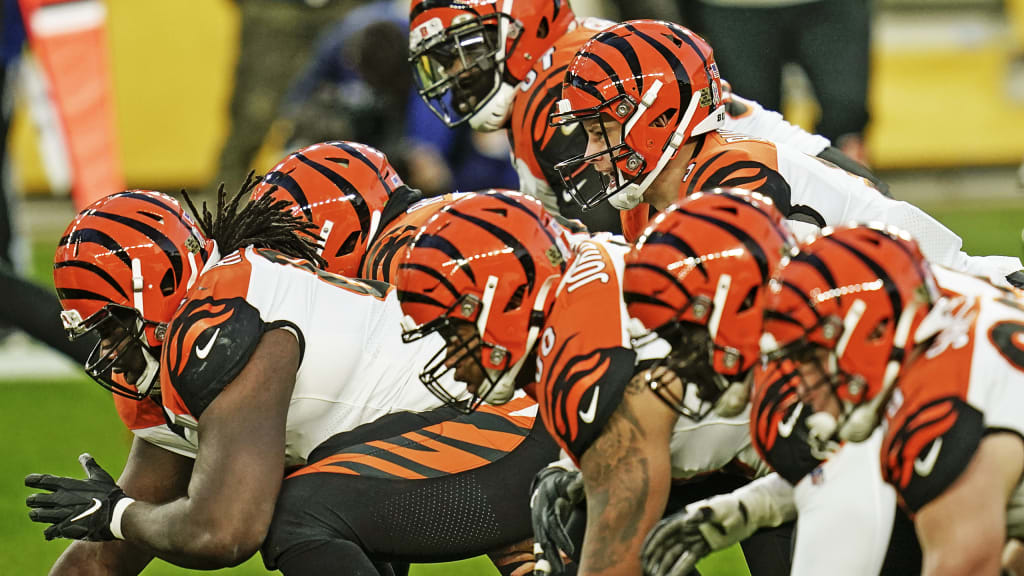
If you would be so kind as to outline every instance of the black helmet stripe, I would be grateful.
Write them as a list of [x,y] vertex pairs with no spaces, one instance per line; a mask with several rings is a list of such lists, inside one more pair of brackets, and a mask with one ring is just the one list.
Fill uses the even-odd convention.
[[440,272],[428,266],[414,263],[401,263],[398,269],[415,270],[424,273],[436,280],[441,285],[451,294],[453,298],[459,298],[460,294],[457,288]]
[[[802,328],[802,325],[795,319],[789,315],[779,311],[771,309],[765,309],[763,314],[766,320],[770,319],[773,320],[783,322],[797,326]],[[817,313],[817,311],[811,308],[818,320],[815,325],[820,324],[820,317]]]
[[[613,67],[608,64],[603,58],[594,53],[588,53],[586,56],[598,66],[615,85],[619,94],[624,94],[625,90],[622,85],[622,80],[615,71]],[[642,76],[633,76],[639,80],[637,81],[642,81]],[[612,36],[615,38],[620,38],[617,36]]]
[[329,180],[334,185],[345,194],[351,197],[351,205],[355,211],[359,221],[362,237],[366,238],[369,234],[370,222],[370,211],[361,192],[354,187],[347,179],[325,166],[313,160],[311,160],[298,152],[295,156],[301,162],[312,168]]
[[678,38],[684,43],[688,45],[701,60],[704,68],[708,68],[708,63],[707,59],[691,37],[683,32],[682,28],[674,23],[670,23],[668,27],[673,33]]
[[882,280],[890,301],[892,308],[894,321],[898,320],[903,310],[903,300],[895,283],[886,271],[877,263],[855,247],[841,240],[836,239],[832,236],[824,236],[822,240],[828,240],[842,247],[851,253],[869,268],[878,278]]
[[[516,237],[500,227],[480,218],[462,212],[453,207],[446,211],[453,216],[471,223],[494,236],[513,249],[513,253],[521,265],[526,279],[527,291],[532,293],[536,280],[536,266],[529,251]],[[468,264],[463,267],[468,268]]]
[[631,25],[626,24],[625,27],[650,45],[665,59],[666,63],[670,64],[680,90],[681,104],[676,111],[676,118],[681,119],[686,110],[686,106],[689,102],[689,94],[692,84],[685,67],[682,61],[677,57],[663,44],[656,39],[638,30]]
[[128,295],[110,274],[102,268],[92,263],[79,260],[70,260],[54,263],[54,269],[67,268],[80,268],[86,270],[95,274],[101,278],[115,289],[125,300],[130,299]]
[[[678,278],[663,267],[641,262],[642,263],[630,263],[626,264],[626,270],[633,269],[641,269],[650,271],[670,281],[676,288],[682,292],[688,301],[692,299],[692,295],[682,283],[678,279]],[[655,300],[661,305],[669,307],[669,305],[660,300]],[[629,302],[627,298],[627,303]]]
[[[548,240],[553,246],[557,246],[557,241],[550,231],[548,227],[544,225],[543,221],[532,211],[528,209],[526,205],[511,198],[503,194],[494,194],[492,197],[508,205],[534,220],[538,229],[544,233]],[[560,268],[564,270],[564,261]]]
[[94,211],[91,215],[120,223],[135,230],[146,236],[158,245],[168,259],[174,273],[175,285],[183,278],[183,266],[182,257],[177,248],[167,236],[155,228],[144,222],[113,213]]
[[[597,40],[616,50],[623,58],[630,70],[631,74],[637,83],[638,97],[643,95],[644,89],[644,81],[645,75],[634,47],[625,37],[612,33],[601,33],[608,35]],[[620,93],[625,92],[621,88]],[[589,55],[593,58],[595,55]]]
[[110,298],[92,291],[82,289],[70,288],[63,288],[57,287],[56,291],[59,299],[64,300],[94,300],[107,303],[111,302]]
[[109,252],[117,257],[130,269],[131,265],[131,260],[124,251],[123,247],[114,239],[102,231],[94,228],[79,228],[67,236],[63,237],[59,243],[60,247],[83,243],[94,243],[106,248]]
[[[792,259],[793,262],[800,262],[805,263],[813,267],[826,282],[829,286],[831,290],[838,287],[837,282],[834,276],[829,268],[820,258],[817,254],[802,252],[798,252]],[[842,301],[840,296],[839,302]]]
[[774,224],[774,220],[771,214],[760,206],[760,204],[748,201],[731,194],[722,194],[721,196],[731,202],[749,207],[757,211],[769,222],[771,228],[784,243],[788,243],[790,240],[779,227]]
[[664,245],[672,247],[686,256],[693,259],[698,269],[707,278],[708,274],[696,251],[682,238],[674,234],[657,231],[649,235],[644,242],[645,245]]
[[[457,248],[446,238],[432,234],[421,234],[415,241],[414,246],[418,248],[432,248],[440,251],[452,260],[464,262],[465,258]],[[475,275],[470,267],[463,264],[460,268],[469,278],[471,282],[476,283]],[[405,267],[405,264],[400,264],[400,268]]]
[[443,310],[447,310],[449,308],[439,301],[426,295],[417,292],[413,292],[398,290],[396,294],[399,301],[405,303],[421,303],[437,307]]
[[367,166],[372,170],[383,187],[389,196],[393,191],[390,187],[389,183],[385,181],[377,167],[362,153],[348,143],[343,141],[335,141],[328,144],[342,150],[358,160]]
[[191,229],[191,225],[185,221],[181,214],[181,210],[173,207],[169,204],[162,201],[150,194],[146,194],[134,191],[127,191],[117,195],[134,199],[152,204],[161,208],[175,217],[182,225]]
[[768,259],[763,247],[747,232],[731,223],[721,219],[706,215],[693,213],[685,208],[678,211],[686,215],[717,226],[725,231],[741,242],[754,259],[757,264],[760,273],[762,285],[766,282],[770,273],[769,268]]
[[264,175],[263,182],[272,186],[281,188],[289,194],[302,211],[305,217],[311,222],[313,221],[313,216],[308,199],[300,186],[290,174],[278,171],[273,171]]
[[600,102],[604,102],[604,97],[596,87],[589,81],[578,76],[570,69],[566,76],[566,82],[571,86],[580,89]]

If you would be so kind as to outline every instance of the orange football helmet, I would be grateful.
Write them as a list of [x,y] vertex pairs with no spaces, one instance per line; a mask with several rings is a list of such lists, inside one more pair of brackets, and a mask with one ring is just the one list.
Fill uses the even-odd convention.
[[855,225],[823,230],[821,235],[801,245],[799,251],[781,266],[771,283],[766,301],[764,350],[771,359],[789,358],[797,362],[816,362],[844,408],[839,422],[821,423],[832,430],[811,430],[816,437],[828,439],[837,428],[841,439],[858,441],[867,438],[876,425],[880,407],[910,355],[914,334],[938,297],[938,289],[931,271],[916,243],[905,232],[876,225]]
[[[153,391],[159,364],[158,360],[167,325],[213,251],[214,243],[207,238],[175,199],[162,193],[142,190],[130,190],[106,197],[88,206],[72,221],[59,242],[54,260],[54,282],[63,310],[60,317],[71,340],[94,331],[101,337],[85,365],[86,372],[101,385],[117,394],[139,400]],[[134,382],[127,382],[120,375],[138,371],[141,376]],[[141,357],[145,365],[132,370],[128,363]]]
[[[515,192],[471,193],[443,207],[421,227],[398,268],[396,284],[399,301],[406,316],[403,338],[407,343],[437,332],[448,342],[428,363],[419,378],[432,392],[448,404],[467,412],[475,409],[482,401],[500,405],[511,399],[515,389],[515,379],[536,341],[543,319],[543,307],[553,294],[554,280],[564,272],[569,252],[566,232],[535,199]],[[480,365],[484,378],[468,403],[444,388],[439,379],[452,369],[452,358],[464,359],[467,355]],[[468,323],[476,327],[476,335],[468,340],[457,337],[458,327]]]
[[738,189],[717,189],[678,200],[657,216],[627,257],[622,292],[630,316],[641,321],[646,328],[672,345],[672,353],[658,362],[684,382],[683,396],[676,396],[657,376],[650,381],[651,388],[674,410],[695,420],[705,417],[731,383],[742,383],[760,356],[759,341],[762,327],[763,293],[774,270],[797,242],[783,223],[783,217],[768,197]]
[[252,200],[268,194],[276,199],[290,202],[292,213],[301,215],[318,226],[321,243],[321,254],[327,263],[326,271],[347,276],[357,276],[368,245],[378,228],[384,207],[394,191],[405,185],[383,153],[373,147],[351,142],[335,141],[315,144],[292,153],[265,175],[253,190]]
[[[618,209],[632,208],[641,201],[644,192],[682,145],[693,137],[720,128],[725,120],[720,76],[711,48],[700,36],[677,24],[651,20],[637,20],[621,23],[595,35],[577,53],[566,72],[557,112],[551,115],[551,124],[563,126],[593,120],[600,128],[604,148],[588,155],[586,151],[555,166],[574,200],[586,210],[608,198]],[[582,197],[578,180],[582,177],[584,165],[595,161],[607,155],[613,166],[604,190],[589,197]],[[612,142],[604,126],[610,120],[622,125],[620,141]]]
[[504,127],[510,113],[517,86],[546,52],[573,24],[575,16],[566,0],[413,0],[410,11],[410,60],[420,96],[432,111],[450,128],[468,121],[475,130],[493,131]]

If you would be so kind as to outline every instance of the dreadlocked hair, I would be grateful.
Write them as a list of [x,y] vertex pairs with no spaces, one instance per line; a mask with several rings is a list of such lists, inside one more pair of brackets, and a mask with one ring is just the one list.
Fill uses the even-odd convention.
[[264,195],[255,201],[250,200],[239,208],[242,198],[249,195],[259,180],[251,171],[238,192],[229,201],[222,182],[218,188],[216,214],[211,214],[204,200],[201,214],[185,190],[181,191],[184,199],[202,231],[210,238],[216,241],[221,254],[228,254],[248,246],[272,249],[290,257],[308,260],[322,268],[326,263],[319,253],[318,227],[312,222],[287,210],[290,205],[286,200],[276,200],[270,195]]

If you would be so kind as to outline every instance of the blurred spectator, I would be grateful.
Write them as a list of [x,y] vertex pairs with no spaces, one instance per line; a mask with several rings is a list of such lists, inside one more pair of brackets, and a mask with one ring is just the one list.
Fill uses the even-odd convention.
[[0,303],[0,341],[4,340],[16,329],[20,329],[71,358],[78,364],[84,364],[95,341],[92,337],[83,342],[69,342],[65,336],[59,319],[60,305],[52,291],[42,288],[19,276],[16,270],[14,252],[15,238],[11,206],[14,199],[7,159],[7,137],[13,110],[14,90],[19,60],[25,40],[25,31],[17,0],[0,0],[0,24],[4,33],[0,45],[0,137]]
[[867,155],[862,134],[868,121],[867,98],[871,7],[870,0],[699,0],[688,7],[696,28],[710,43],[723,76],[728,77],[736,92],[758,102],[768,109],[782,110],[781,83],[783,65],[790,62],[798,64],[807,74],[821,109],[821,116],[815,130],[852,158],[866,165]]
[[503,134],[494,135],[476,134],[466,127],[450,132],[414,93],[407,56],[407,15],[404,3],[381,0],[352,10],[341,22],[326,30],[318,41],[314,57],[289,91],[283,107],[283,115],[293,123],[293,131],[286,148],[291,150],[322,141],[342,139],[365,143],[383,151],[408,184],[432,195],[458,190],[471,190],[490,187],[517,188],[517,178],[510,164],[507,141]]
[[221,151],[218,171],[210,188],[215,188],[222,182],[237,183],[247,174],[270,126],[277,114],[284,93],[309,57],[313,43],[323,29],[340,20],[359,0],[236,0],[240,14],[240,42],[235,74],[235,83],[230,104],[230,131]]

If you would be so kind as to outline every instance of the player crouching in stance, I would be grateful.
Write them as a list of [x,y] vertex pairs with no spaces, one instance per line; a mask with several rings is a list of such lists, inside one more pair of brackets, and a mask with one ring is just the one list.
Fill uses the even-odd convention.
[[765,329],[776,349],[769,354],[796,362],[802,401],[815,411],[809,423],[813,437],[854,442],[865,441],[884,418],[880,458],[882,478],[896,489],[901,505],[912,515],[923,552],[923,573],[929,576],[951,574],[998,574],[1006,535],[1020,537],[1020,526],[1007,525],[1007,505],[1024,472],[1024,422],[1018,408],[1024,400],[1024,355],[1019,337],[1024,331],[1024,308],[1016,294],[996,289],[979,279],[926,264],[915,243],[901,232],[870,226],[838,228],[809,243],[781,271],[770,297]]
[[[668,345],[654,337],[634,349],[630,340],[647,332],[629,319],[622,289],[629,247],[606,237],[569,238],[536,201],[520,195],[477,194],[452,202],[420,229],[398,271],[398,296],[407,315],[406,340],[412,342],[438,332],[447,341],[420,379],[444,400],[469,411],[482,403],[502,404],[520,387],[536,396],[546,428],[570,457],[569,470],[547,470],[540,476],[534,515],[540,570],[560,570],[558,547],[569,554],[581,549],[558,535],[561,519],[544,494],[570,493],[570,506],[579,500],[579,474],[586,494],[586,532],[582,542],[580,574],[639,574],[639,554],[643,537],[665,511],[672,481],[692,478],[734,462],[750,472],[760,464],[749,442],[745,420],[712,419],[704,425],[682,415],[649,388],[652,379],[664,381],[665,369],[647,370],[648,362],[664,355]],[[736,335],[729,323],[758,300],[748,300],[753,288],[756,296],[789,241],[769,203],[744,194],[722,193],[691,199],[665,222],[684,219],[696,235],[680,252],[693,255],[692,289],[714,304],[702,318],[722,327],[722,334]],[[452,371],[474,396],[469,403],[445,388],[441,378]],[[715,291],[722,274],[735,274],[735,283]],[[745,353],[727,373],[758,357]],[[696,404],[715,402],[711,392]],[[730,266],[745,268],[743,272],[725,270]],[[560,485],[546,491],[545,482]],[[786,573],[785,565],[771,573]]]
[[[72,222],[57,251],[54,277],[72,335],[98,331],[102,340],[88,369],[100,383],[137,401],[130,411],[151,424],[137,432],[126,468],[117,483],[90,458],[83,458],[88,480],[29,475],[27,485],[48,491],[28,497],[31,519],[49,524],[45,536],[79,539],[61,557],[53,573],[87,569],[103,573],[138,574],[154,555],[186,567],[215,568],[240,563],[263,545],[264,563],[287,574],[321,574],[326,566],[343,566],[353,574],[390,574],[390,561],[444,561],[479,555],[529,538],[528,487],[533,475],[558,452],[533,419],[534,403],[510,404],[519,414],[481,413],[476,420],[458,420],[463,415],[443,406],[416,382],[416,376],[440,341],[428,341],[391,353],[400,344],[400,309],[392,291],[318,270],[317,244],[307,233],[314,225],[281,209],[283,204],[266,195],[239,208],[239,200],[252,189],[250,181],[230,203],[221,193],[216,218],[206,210],[198,227],[169,195],[142,191],[119,193],[91,205]],[[451,528],[439,534],[424,530],[424,522],[438,522]],[[452,495],[453,500],[403,497],[423,493]]]

